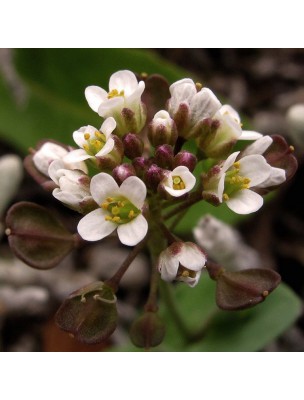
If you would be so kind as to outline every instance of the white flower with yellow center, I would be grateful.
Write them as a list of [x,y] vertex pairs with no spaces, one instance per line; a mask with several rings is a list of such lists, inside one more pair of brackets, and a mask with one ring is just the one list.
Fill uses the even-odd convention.
[[117,122],[118,133],[122,134],[122,130],[124,130],[125,121],[121,113],[123,109],[127,109],[134,113],[135,113],[136,126],[135,128],[137,132],[143,127],[146,119],[146,115],[141,102],[141,96],[145,88],[145,83],[142,81],[138,82],[134,73],[127,70],[123,70],[115,73],[110,77],[109,86],[109,92],[97,86],[88,86],[85,91],[85,96],[90,107],[102,117],[105,118],[113,116]]
[[166,178],[161,182],[164,188],[171,196],[175,197],[179,197],[187,193],[192,190],[195,185],[196,181],[195,176],[191,173],[187,167],[183,166],[178,166],[172,171],[168,172]]
[[96,157],[102,157],[108,154],[113,150],[115,142],[111,135],[116,126],[114,118],[110,117],[105,120],[99,131],[94,127],[89,125],[81,128],[73,133],[73,138],[75,142],[80,148],[69,153],[64,157],[64,162],[77,162],[89,159],[93,159]]
[[46,176],[49,176],[48,171],[50,164],[55,160],[64,160],[64,167],[67,169],[73,170],[77,169],[87,173],[88,170],[86,164],[80,160],[65,160],[65,157],[70,153],[64,147],[52,142],[45,142],[35,153],[33,156],[33,162],[35,166],[40,172]]
[[[244,151],[242,151],[242,157],[249,155],[259,154],[263,155],[273,142],[273,139],[268,135],[260,138],[250,145],[246,147]],[[271,166],[271,170],[270,173],[269,178],[262,182],[261,184],[257,185],[260,188],[265,188],[279,185],[286,181],[286,173],[284,169]]]
[[129,246],[134,246],[140,242],[147,234],[148,226],[146,219],[142,216],[142,210],[146,196],[146,186],[138,177],[132,176],[126,179],[119,187],[113,177],[106,173],[99,173],[92,178],[90,188],[91,193],[94,200],[99,206],[99,208],[91,212],[81,219],[78,225],[78,232],[83,239],[90,241],[96,241],[102,239],[110,234],[116,229],[119,238],[122,243]]
[[239,214],[248,214],[257,211],[263,204],[263,198],[251,189],[261,184],[269,178],[271,171],[271,167],[266,161],[264,157],[260,155],[249,155],[242,158],[238,161],[235,161],[240,152],[235,152],[229,156],[227,160],[224,162],[218,177],[217,196],[220,202],[224,201],[231,210]]
[[53,190],[53,196],[58,200],[65,204],[70,208],[79,212],[83,212],[87,205],[92,204],[93,200],[90,191],[90,178],[80,170],[70,170],[64,168],[64,162],[61,160],[55,160],[50,164],[48,172],[50,177],[58,187]]
[[204,268],[206,261],[206,256],[202,250],[198,246],[191,242],[175,242],[162,252],[161,253],[158,260],[157,267],[161,275],[161,277],[164,281],[171,282],[175,280],[184,282],[193,288],[198,282],[203,268]]

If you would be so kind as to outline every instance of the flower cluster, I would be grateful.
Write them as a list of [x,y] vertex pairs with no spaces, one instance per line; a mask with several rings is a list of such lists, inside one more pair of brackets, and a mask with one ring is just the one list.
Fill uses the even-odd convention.
[[[197,284],[204,268],[208,266],[204,243],[200,241],[199,246],[189,241],[183,242],[171,231],[169,222],[172,217],[181,218],[186,210],[194,204],[206,201],[216,206],[227,205],[229,209],[238,214],[248,214],[258,211],[263,204],[263,195],[291,178],[298,167],[291,148],[281,136],[266,136],[254,131],[243,130],[239,114],[229,105],[223,105],[212,91],[188,78],[177,81],[170,86],[163,77],[156,75],[138,77],[130,71],[118,71],[111,76],[108,91],[96,86],[89,86],[84,92],[89,105],[102,119],[100,129],[88,125],[81,127],[72,134],[77,148],[66,146],[49,140],[41,143],[25,162],[28,172],[47,190],[52,191],[53,196],[65,205],[83,215],[77,226],[78,240],[97,241],[116,233],[121,243],[127,246],[136,246],[130,256],[122,266],[123,272],[146,244],[151,253],[151,259],[156,261],[152,275],[156,272],[165,282],[181,281],[193,287]],[[116,289],[117,277],[107,282],[107,290]],[[156,308],[149,299],[145,309],[155,312]],[[211,271],[210,276],[218,276]]]

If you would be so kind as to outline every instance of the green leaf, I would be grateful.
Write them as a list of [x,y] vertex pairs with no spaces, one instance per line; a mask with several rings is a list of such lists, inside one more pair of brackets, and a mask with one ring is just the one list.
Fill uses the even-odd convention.
[[301,301],[287,285],[282,284],[262,303],[251,309],[242,311],[222,311],[217,308],[215,302],[215,283],[206,276],[202,276],[200,284],[192,289],[181,284],[177,285],[174,290],[179,312],[185,321],[190,331],[200,330],[206,324],[207,328],[204,337],[194,343],[189,344],[181,334],[167,307],[163,304],[161,316],[166,322],[167,333],[162,348],[167,351],[256,351],[260,350],[281,334],[295,322],[301,311]]
[[0,135],[25,152],[29,146],[34,146],[38,140],[49,138],[61,141],[66,144],[72,144],[72,132],[82,126],[90,124],[99,127],[101,123],[101,118],[91,110],[86,101],[84,95],[85,88],[90,85],[95,85],[108,88],[109,79],[113,72],[122,69],[129,69],[135,72],[157,73],[162,74],[171,82],[185,76],[185,72],[165,61],[151,51],[123,49],[16,49],[15,59],[17,70],[28,91],[28,99],[24,105],[18,107],[2,77],[0,75],[0,95],[1,99],[0,118]]

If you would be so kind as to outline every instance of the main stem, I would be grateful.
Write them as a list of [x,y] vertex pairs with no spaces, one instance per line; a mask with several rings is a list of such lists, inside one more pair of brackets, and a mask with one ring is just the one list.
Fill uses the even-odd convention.
[[136,257],[142,250],[145,246],[148,239],[148,234],[143,240],[134,247],[122,264],[116,273],[108,280],[104,283],[112,287],[112,288],[115,293],[118,289],[119,284],[123,276],[129,267],[130,265]]

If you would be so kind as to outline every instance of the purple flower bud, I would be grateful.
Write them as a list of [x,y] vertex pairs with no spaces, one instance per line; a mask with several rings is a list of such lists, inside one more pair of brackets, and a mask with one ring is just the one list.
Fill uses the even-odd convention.
[[163,170],[155,164],[152,164],[147,170],[145,176],[145,182],[148,188],[153,189],[151,190],[156,190],[159,184],[163,178],[164,176]]
[[155,161],[159,167],[171,170],[172,169],[173,161],[173,147],[167,144],[165,144],[158,147],[157,148],[155,152]]
[[164,144],[169,144],[174,145],[176,141],[177,137],[177,129],[174,120],[172,119],[167,111],[162,110],[155,114],[155,115],[149,126],[148,135],[149,139],[153,146],[158,146]]
[[125,154],[128,158],[133,159],[141,156],[143,151],[144,145],[142,139],[137,135],[133,133],[129,133],[123,137],[124,152]]
[[131,176],[135,176],[136,174],[134,167],[130,164],[126,163],[122,163],[124,164],[119,165],[113,169],[113,177],[119,185],[126,179]]
[[173,164],[173,168],[175,168],[179,166],[186,166],[190,171],[191,173],[194,170],[197,162],[197,157],[193,154],[191,152],[185,151],[181,151],[174,157]]
[[133,159],[132,164],[135,169],[136,173],[137,176],[141,178],[143,177],[147,169],[151,164],[151,161],[147,159],[144,157],[137,157]]

